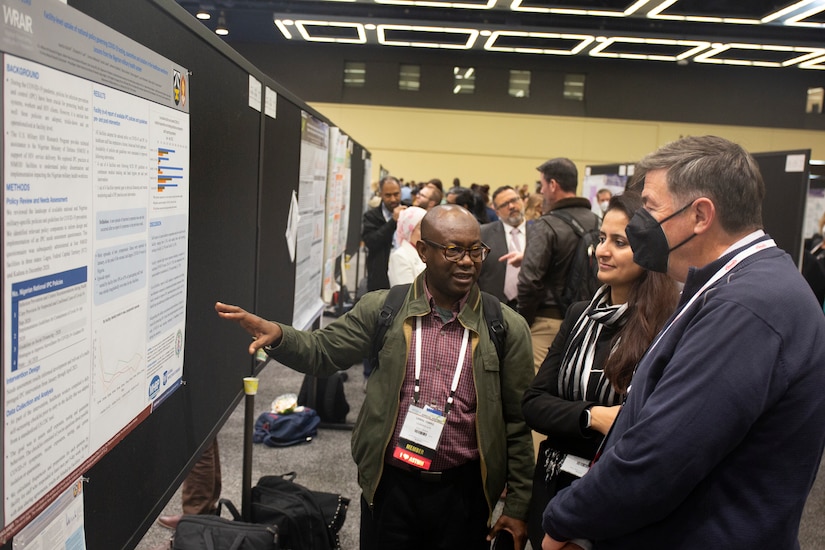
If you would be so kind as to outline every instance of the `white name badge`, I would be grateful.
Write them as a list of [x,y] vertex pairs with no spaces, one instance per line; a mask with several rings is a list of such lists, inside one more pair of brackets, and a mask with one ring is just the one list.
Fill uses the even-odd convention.
[[580,478],[584,476],[589,471],[590,461],[577,456],[567,454],[560,468],[561,471],[568,473]]
[[421,446],[434,451],[437,447],[447,418],[437,411],[427,408],[421,408],[411,404],[410,406],[400,433],[400,437],[413,442]]
[[430,407],[420,408],[411,403],[399,436],[398,444],[393,451],[393,457],[413,467],[429,471],[436,454],[436,449],[446,422],[446,417],[438,410]]

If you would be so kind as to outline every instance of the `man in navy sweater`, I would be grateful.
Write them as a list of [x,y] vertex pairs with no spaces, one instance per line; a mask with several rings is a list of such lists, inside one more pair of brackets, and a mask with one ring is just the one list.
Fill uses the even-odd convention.
[[663,271],[685,284],[679,307],[638,366],[625,403],[600,456],[587,474],[552,500],[545,511],[543,550],[578,547],[571,540],[590,540],[596,549],[708,549],[798,548],[799,521],[822,456],[825,429],[825,316],[791,259],[762,231],[761,208],[765,188],[755,160],[739,146],[716,136],[688,137],[667,145],[643,159],[637,169],[646,174],[643,192],[644,208],[635,215],[626,229],[636,262],[647,269]]

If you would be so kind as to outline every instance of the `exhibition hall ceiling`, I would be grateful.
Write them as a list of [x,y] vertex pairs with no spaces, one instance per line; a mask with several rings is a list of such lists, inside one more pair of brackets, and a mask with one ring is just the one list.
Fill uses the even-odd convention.
[[192,15],[200,14],[204,25],[224,36],[228,42],[349,44],[366,47],[425,48],[453,51],[482,51],[529,55],[584,56],[606,59],[630,59],[677,63],[699,63],[809,70],[825,70],[825,0],[456,0],[177,0]]

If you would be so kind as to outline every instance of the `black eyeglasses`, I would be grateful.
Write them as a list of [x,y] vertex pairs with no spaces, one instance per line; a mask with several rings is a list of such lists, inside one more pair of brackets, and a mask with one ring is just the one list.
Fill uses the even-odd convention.
[[442,249],[445,259],[449,261],[457,263],[463,259],[465,254],[469,254],[471,260],[475,262],[481,262],[485,260],[490,251],[489,247],[483,243],[469,248],[453,245],[445,245],[421,238],[421,240],[432,246]]
[[510,206],[515,204],[522,199],[520,197],[516,197],[507,201],[496,206],[496,209],[502,209]]

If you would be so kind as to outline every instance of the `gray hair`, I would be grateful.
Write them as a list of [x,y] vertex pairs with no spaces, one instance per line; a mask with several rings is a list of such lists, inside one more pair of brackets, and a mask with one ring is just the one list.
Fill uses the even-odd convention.
[[642,159],[637,166],[644,173],[665,169],[668,192],[684,203],[706,196],[713,202],[722,228],[729,233],[737,233],[747,230],[754,230],[762,227],[762,204],[765,194],[765,187],[758,165],[751,155],[739,145],[717,136],[684,137],[665,145]]

